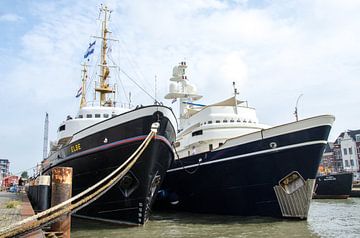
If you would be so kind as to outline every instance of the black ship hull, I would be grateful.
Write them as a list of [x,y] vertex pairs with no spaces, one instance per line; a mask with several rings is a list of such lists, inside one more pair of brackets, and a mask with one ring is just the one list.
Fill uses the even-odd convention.
[[[298,130],[294,132],[284,133],[272,136],[271,130],[253,133],[245,143],[239,143],[230,147],[199,154],[176,160],[168,171],[158,199],[157,208],[175,209],[192,212],[222,214],[228,215],[251,216],[292,217],[306,218],[315,177],[331,126],[332,125],[315,125],[311,128]],[[298,174],[303,178],[300,182],[307,185],[297,191],[286,191],[287,187],[279,188],[283,181],[293,174]],[[300,206],[297,202],[301,197],[304,201],[297,210],[285,205],[294,203],[293,207]],[[274,130],[282,130],[281,126]],[[255,136],[261,138],[254,140]]]
[[80,132],[85,134],[51,156],[54,160],[48,159],[44,165],[44,174],[50,174],[52,168],[60,166],[73,167],[73,196],[92,186],[105,177],[122,164],[130,157],[143,141],[150,131],[152,123],[159,122],[160,126],[157,134],[132,168],[119,182],[94,202],[76,212],[76,215],[86,218],[128,224],[143,224],[148,220],[151,207],[164,176],[174,157],[171,144],[175,139],[175,131],[174,126],[175,118],[169,108],[158,106],[149,106],[125,113],[90,127]]
[[315,185],[313,198],[320,199],[345,199],[349,197],[352,189],[353,175],[352,173],[339,173],[337,174],[333,174],[320,176],[316,177],[316,183]]

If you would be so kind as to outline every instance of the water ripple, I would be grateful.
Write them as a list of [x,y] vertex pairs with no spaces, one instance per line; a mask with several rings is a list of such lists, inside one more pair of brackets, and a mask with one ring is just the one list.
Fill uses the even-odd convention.
[[282,220],[256,217],[246,218],[230,216],[203,215],[187,213],[155,213],[147,224],[143,227],[126,227],[79,219],[73,219],[72,230],[72,238],[95,237],[111,238],[116,237],[139,238],[153,237],[166,238],[178,238],[182,237],[197,238],[209,238],[213,237],[226,238],[233,237],[237,238],[256,237],[318,237],[360,237],[360,198],[351,198],[346,200],[313,200],[311,206],[309,216],[307,221]]

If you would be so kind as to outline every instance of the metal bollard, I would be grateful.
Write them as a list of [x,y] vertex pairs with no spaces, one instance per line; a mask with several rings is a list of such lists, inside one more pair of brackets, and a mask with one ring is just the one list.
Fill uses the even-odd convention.
[[[68,167],[57,167],[52,169],[52,181],[51,202],[51,206],[54,206],[71,198],[72,194],[72,168]],[[70,238],[71,219],[71,215],[69,214],[64,216],[60,220],[56,222],[51,225],[51,230],[55,232],[62,232],[62,238]]]
[[28,196],[28,197],[33,207],[34,207],[34,200],[33,196],[34,190],[34,184],[33,180],[30,180],[29,183],[28,192],[27,190]]
[[33,190],[32,195],[33,203],[33,207],[34,211],[36,211],[38,206],[37,195],[38,197],[38,180],[35,179],[33,182]]
[[50,184],[50,176],[48,175],[43,175],[38,177],[37,187],[36,212],[40,212],[45,210],[49,208],[50,206],[49,202]]

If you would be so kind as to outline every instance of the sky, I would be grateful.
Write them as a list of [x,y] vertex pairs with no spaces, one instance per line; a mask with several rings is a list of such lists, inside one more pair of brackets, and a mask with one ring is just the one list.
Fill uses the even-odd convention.
[[[154,100],[132,83],[133,79],[148,93],[169,106],[175,106],[163,98],[168,91],[172,68],[184,59],[188,64],[187,75],[190,82],[196,85],[199,93],[204,96],[198,103],[209,104],[231,97],[233,92],[232,82],[236,82],[239,93],[239,99],[248,101],[249,105],[257,109],[258,120],[263,124],[276,125],[295,121],[294,112],[297,98],[299,119],[324,114],[333,114],[336,118],[329,140],[334,141],[339,134],[346,130],[360,129],[359,121],[360,87],[360,0],[280,0],[276,1],[260,0],[154,0],[110,0],[102,2],[112,10],[110,21],[111,38],[118,39],[111,42],[111,58],[121,70],[115,68],[110,76],[118,83],[118,100],[125,103],[131,91],[131,104],[151,104]],[[60,0],[56,1],[40,0],[34,1],[0,0],[0,103],[1,107],[0,132],[0,158],[10,160],[10,171],[15,174],[28,170],[30,174],[34,166],[42,160],[45,113],[49,112],[49,140],[55,140],[57,127],[68,115],[75,115],[79,107],[79,98],[74,97],[81,85],[81,72],[84,54],[90,42],[94,41],[93,36],[99,34],[100,24],[98,19],[100,2],[95,0],[83,1]],[[92,78],[96,78],[97,48],[88,63],[94,66],[90,70]]]

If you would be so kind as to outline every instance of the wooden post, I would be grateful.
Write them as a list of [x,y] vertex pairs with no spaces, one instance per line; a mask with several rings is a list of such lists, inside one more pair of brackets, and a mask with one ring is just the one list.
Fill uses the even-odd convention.
[[[71,198],[72,194],[72,168],[68,167],[57,167],[52,169],[52,181],[51,204],[52,207]],[[60,220],[56,222],[51,225],[51,230],[55,232],[61,232],[63,238],[70,238],[71,219],[71,215],[68,214],[63,216]]]

